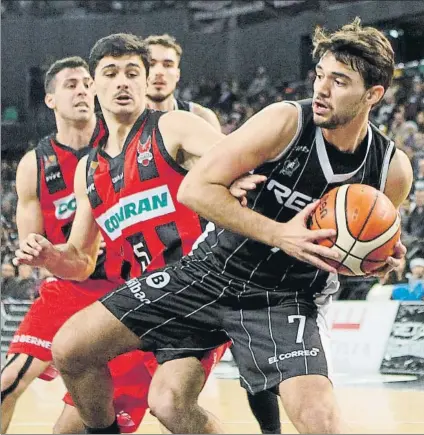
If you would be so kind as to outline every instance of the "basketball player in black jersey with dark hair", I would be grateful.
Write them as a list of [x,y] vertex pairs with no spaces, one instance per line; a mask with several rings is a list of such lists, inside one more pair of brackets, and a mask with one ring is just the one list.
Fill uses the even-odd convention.
[[217,117],[213,111],[198,104],[190,101],[186,101],[175,98],[174,94],[177,84],[180,79],[180,70],[179,66],[182,54],[182,49],[175,39],[166,33],[162,35],[152,35],[145,39],[145,43],[149,46],[151,56],[147,92],[147,104],[150,109],[163,111],[180,110],[189,111],[201,117],[219,131],[222,131]]
[[[383,191],[398,208],[409,193],[412,182],[410,159],[369,123],[369,112],[381,99],[390,84],[394,68],[394,54],[389,42],[382,33],[371,27],[362,27],[358,19],[329,35],[318,29],[314,38],[315,54],[319,60],[312,101],[275,103],[261,111],[198,161],[181,185],[178,199],[212,222],[193,247],[192,253],[177,263],[161,270],[146,274],[138,279],[137,292],[143,295],[143,302],[133,296],[133,287],[123,286],[71,318],[57,334],[52,347],[55,362],[61,372],[67,372],[66,381],[69,389],[82,383],[102,392],[95,408],[90,408],[90,398],[80,398],[81,409],[101,427],[107,427],[115,417],[109,407],[107,359],[135,348],[154,351],[166,348],[173,351],[211,347],[211,331],[225,331],[233,342],[233,353],[240,371],[242,385],[253,393],[268,389],[279,392],[287,414],[300,433],[345,433],[330,379],[324,311],[332,294],[339,288],[335,271],[321,257],[339,260],[338,253],[313,242],[336,234],[333,230],[308,230],[305,223],[318,204],[314,200],[336,186],[349,183],[365,183]],[[249,171],[266,175],[268,182],[248,194],[248,207],[243,207],[229,195],[228,188],[234,179]],[[399,265],[407,250],[399,242],[394,256],[387,259],[383,273]],[[161,354],[164,367],[168,364],[166,356]],[[91,359],[94,349],[98,358]]]
[[[166,34],[161,35],[152,35],[144,40],[150,49],[151,56],[147,90],[147,103],[149,108],[162,111],[181,110],[189,111],[201,117],[219,131],[221,131],[221,127],[218,119],[213,111],[194,102],[181,100],[174,97],[174,93],[180,78],[180,70],[179,66],[182,54],[182,48],[174,38]],[[260,426],[262,433],[281,433],[281,428],[279,411],[277,398],[275,394],[268,391],[264,391],[254,395],[247,390],[248,403]]]

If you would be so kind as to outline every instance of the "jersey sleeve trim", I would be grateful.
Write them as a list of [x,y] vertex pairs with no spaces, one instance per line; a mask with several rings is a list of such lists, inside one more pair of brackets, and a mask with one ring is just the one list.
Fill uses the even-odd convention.
[[178,164],[174,159],[169,153],[167,150],[162,137],[159,126],[159,117],[164,113],[160,113],[156,124],[155,133],[155,137],[158,148],[162,156],[172,169],[173,169],[177,172],[185,176],[188,172],[188,171]]
[[302,110],[301,106],[297,102],[291,101],[285,101],[285,102],[293,105],[297,108],[298,112],[298,123],[296,132],[294,136],[290,142],[282,152],[272,159],[267,161],[268,162],[270,163],[275,162],[281,159],[291,148],[298,140],[302,131],[303,127],[303,121]]
[[36,161],[37,169],[36,194],[39,201],[40,201],[41,191],[41,165],[41,155],[38,149],[37,147],[35,150]]
[[394,154],[395,150],[395,145],[393,141],[391,141],[386,149],[386,150],[383,162],[380,179],[380,183],[379,190],[383,192],[384,192],[386,183],[391,160]]

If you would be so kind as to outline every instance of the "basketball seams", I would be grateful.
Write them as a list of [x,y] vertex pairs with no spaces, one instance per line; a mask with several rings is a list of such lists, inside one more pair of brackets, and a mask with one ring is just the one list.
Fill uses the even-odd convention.
[[346,207],[347,201],[347,195],[350,185],[343,185],[338,188],[336,193],[335,200],[335,214],[337,233],[335,244],[339,246],[343,245],[340,237],[341,233],[345,235],[345,238],[350,238],[347,242],[343,249],[349,253],[355,242],[355,238],[351,232],[349,228],[349,224],[346,219],[347,213]]
[[[385,263],[386,259],[376,260],[375,260],[364,258],[363,257],[361,265],[361,271],[362,269],[362,265],[364,262],[373,263],[377,263],[375,264],[381,263]],[[397,230],[396,232],[391,238],[381,245],[377,247],[368,253],[367,256],[371,254],[385,244],[393,240],[397,235]]]
[[[383,193],[366,185],[346,184],[335,188],[326,201],[330,210],[330,214],[324,213],[322,219],[318,208],[312,216],[308,227],[312,229],[320,229],[328,227],[335,228],[337,235],[335,239],[328,237],[322,240],[319,244],[326,246],[339,253],[340,261],[335,261],[323,258],[329,264],[333,265],[339,273],[361,276],[377,268],[384,263],[391,252],[399,234],[400,220],[398,213],[393,217],[391,206]],[[360,240],[368,233],[366,240]]]
[[[332,240],[332,239],[328,237],[322,240],[326,240],[332,243],[332,246],[330,247],[336,246],[343,251],[345,251],[344,249],[339,246],[336,245],[335,241]],[[322,229],[322,228],[318,220],[315,216],[315,213],[312,218],[314,221],[314,222],[318,228],[318,229]],[[337,220],[335,219],[336,232],[338,231],[337,224]]]
[[[374,238],[363,241],[364,240],[358,240],[359,243],[364,244],[364,245],[369,243],[374,242],[380,238],[392,229],[397,222],[399,218],[396,214],[395,216],[392,223],[389,225],[385,232],[380,234],[375,237]],[[389,240],[392,238],[390,237],[388,240]],[[399,225],[396,227],[399,228]],[[383,244],[386,243],[385,241]],[[382,246],[381,244],[379,247]]]
[[[344,208],[345,212],[344,217],[344,222],[348,230],[350,236],[353,237],[354,241],[348,252],[345,256],[340,262],[343,266],[346,259],[347,260],[350,254],[358,241],[366,226],[369,220],[372,215],[377,203],[379,195],[377,190],[376,192],[373,203],[367,216],[364,221],[360,230],[356,238],[351,234],[347,220],[348,214],[347,206],[348,202],[348,192],[352,185],[349,185],[346,190],[346,193],[344,199],[345,203],[344,204]],[[336,202],[339,195],[340,188],[336,196]],[[337,239],[336,242],[337,244]]]

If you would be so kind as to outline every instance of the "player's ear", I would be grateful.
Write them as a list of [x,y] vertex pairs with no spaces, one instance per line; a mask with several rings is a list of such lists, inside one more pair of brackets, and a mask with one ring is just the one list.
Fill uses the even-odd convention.
[[180,72],[181,74],[180,68],[177,68],[177,84],[179,82],[180,78]]
[[367,92],[366,97],[366,101],[372,106],[373,106],[379,102],[383,97],[385,93],[384,87],[380,85],[375,85],[377,86],[372,86]]
[[47,107],[51,109],[54,109],[55,107],[55,99],[54,94],[48,93],[47,93],[44,100]]

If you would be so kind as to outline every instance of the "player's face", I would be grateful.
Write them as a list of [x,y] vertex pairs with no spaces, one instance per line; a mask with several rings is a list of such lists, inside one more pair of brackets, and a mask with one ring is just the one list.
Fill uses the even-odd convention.
[[359,73],[343,63],[336,60],[333,54],[327,53],[321,59],[316,68],[316,78],[314,84],[313,109],[313,117],[315,124],[323,128],[332,129],[342,126],[348,123],[358,115],[362,111],[367,110],[367,105],[365,102],[365,97],[367,93],[363,80]]
[[151,58],[148,82],[147,95],[150,100],[157,102],[162,102],[170,96],[172,95],[180,78],[179,59],[175,49],[156,45],[150,45]]
[[45,102],[49,108],[55,110],[56,114],[64,119],[78,122],[91,120],[94,112],[94,98],[93,81],[88,71],[82,67],[76,68],[65,68],[56,75],[53,82],[54,92],[46,94]]
[[142,60],[139,55],[126,55],[121,57],[116,57],[108,56],[101,59],[95,71],[95,86],[96,92],[102,111],[107,111],[116,115],[129,115],[140,112],[144,110],[146,87],[146,71]]

